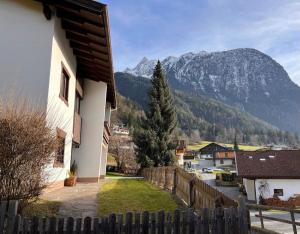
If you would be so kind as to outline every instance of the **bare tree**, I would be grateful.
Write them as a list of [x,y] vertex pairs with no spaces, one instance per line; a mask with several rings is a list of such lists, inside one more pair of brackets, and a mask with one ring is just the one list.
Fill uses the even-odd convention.
[[0,101],[0,200],[11,200],[13,199],[27,201],[38,197],[45,187],[47,182],[46,168],[53,160],[55,153],[59,147],[55,132],[47,124],[46,117],[46,113],[38,108],[31,107],[26,101],[5,103]]

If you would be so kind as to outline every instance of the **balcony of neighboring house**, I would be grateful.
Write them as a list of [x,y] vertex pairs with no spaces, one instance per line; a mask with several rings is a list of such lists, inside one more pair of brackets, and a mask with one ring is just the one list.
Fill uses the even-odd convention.
[[80,115],[80,103],[83,97],[83,95],[82,82],[78,81],[76,83],[76,94],[75,101],[74,116],[73,135],[73,143],[77,146],[79,146],[81,141],[81,133],[82,119]]
[[109,139],[111,135],[109,127],[108,121],[104,121],[104,125],[103,138],[104,141],[102,142],[107,145],[108,145],[109,141]]

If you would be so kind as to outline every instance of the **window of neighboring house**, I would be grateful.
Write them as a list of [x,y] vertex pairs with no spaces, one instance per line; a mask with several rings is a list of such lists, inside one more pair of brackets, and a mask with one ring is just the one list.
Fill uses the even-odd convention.
[[225,153],[225,158],[229,157],[228,156],[228,153],[226,151]]
[[70,77],[66,69],[63,66],[62,71],[60,86],[60,95],[59,95],[62,100],[67,104],[68,103],[69,87],[69,83]]
[[274,196],[283,196],[283,189],[274,189]]
[[222,159],[220,159],[220,164],[224,164],[224,160]]
[[54,164],[54,167],[63,167],[64,165],[65,146],[66,133],[62,130],[61,129],[57,129],[58,149],[57,147],[57,149],[56,156]]

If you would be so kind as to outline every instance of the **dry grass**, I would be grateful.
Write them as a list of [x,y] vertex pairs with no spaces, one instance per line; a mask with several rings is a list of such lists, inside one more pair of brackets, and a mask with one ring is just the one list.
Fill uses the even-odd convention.
[[[196,151],[206,146],[211,143],[213,143],[210,141],[201,141],[200,143],[196,144],[188,145],[188,150],[194,150]],[[239,144],[239,149],[241,150],[250,151],[254,151],[263,148],[262,146],[257,146],[247,145]],[[233,144],[229,144],[221,143],[216,142],[217,144],[224,145],[224,146],[233,148]]]

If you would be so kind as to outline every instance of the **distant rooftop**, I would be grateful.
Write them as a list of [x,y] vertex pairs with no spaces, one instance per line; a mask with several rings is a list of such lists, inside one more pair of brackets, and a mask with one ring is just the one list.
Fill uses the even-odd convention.
[[241,151],[236,153],[236,157],[237,173],[239,177],[252,179],[257,178],[268,179],[266,178],[282,179],[287,178],[291,179],[295,179],[300,178],[300,150],[269,150],[265,151]]

